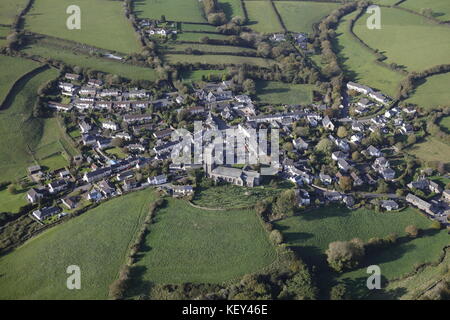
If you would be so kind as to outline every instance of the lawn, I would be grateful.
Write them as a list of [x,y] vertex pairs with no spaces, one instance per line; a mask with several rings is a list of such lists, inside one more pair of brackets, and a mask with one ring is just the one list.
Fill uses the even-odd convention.
[[0,22],[3,24],[11,24],[13,21],[15,16],[18,15],[21,10],[25,8],[28,2],[28,0],[4,0],[0,1]]
[[275,196],[282,190],[266,186],[262,186],[251,188],[242,187],[231,185],[224,185],[220,186],[216,186],[200,190],[202,191],[196,193],[193,203],[202,207],[217,208],[241,208],[255,205],[257,201],[267,199],[268,197]]
[[258,100],[265,103],[274,104],[309,104],[313,102],[313,91],[316,87],[314,85],[298,84],[287,84],[279,82],[269,81],[257,81],[256,85],[257,92],[257,96]]
[[105,150],[106,153],[110,155],[114,155],[120,159],[123,159],[127,157],[127,154],[122,151],[121,148],[117,147],[116,147],[109,149]]
[[[108,287],[116,279],[119,270],[124,261],[129,245],[148,210],[148,206],[154,198],[152,191],[145,190],[127,195],[107,202],[67,222],[52,228],[27,242],[22,246],[5,256],[0,258],[0,268],[2,276],[0,278],[0,299],[106,299],[108,294]],[[81,290],[68,290],[66,286],[66,280],[68,276],[65,269],[71,265],[78,265],[81,270]]]
[[[38,33],[75,41],[97,47],[120,52],[127,53],[140,52],[141,48],[130,22],[125,17],[123,5],[121,1],[96,0],[40,0],[34,2],[33,7],[27,15],[25,29]],[[81,29],[69,30],[66,26],[66,21],[70,15],[65,14],[66,10],[71,5],[76,5],[80,7],[81,11]]]
[[204,9],[201,6],[201,2],[197,0],[139,0],[134,2],[134,13],[140,18],[160,19],[163,14],[168,21],[194,22],[206,22],[202,14]]
[[450,155],[450,148],[448,145],[434,137],[427,137],[424,142],[418,143],[413,146],[413,147],[408,149],[407,151],[422,160],[427,161],[440,161],[445,163],[449,163]]
[[[6,102],[6,109],[0,112],[0,134],[2,137],[0,144],[0,181],[11,180],[24,176],[26,173],[26,167],[33,164],[35,159],[31,153],[39,146],[44,130],[44,120],[32,117],[32,108],[35,102],[37,89],[44,83],[58,76],[58,71],[53,69],[49,69],[39,73],[32,77],[20,82],[20,83],[11,99]],[[40,156],[42,157],[51,155],[41,151]]]
[[212,211],[200,210],[192,207],[182,200],[168,199],[168,206],[157,211],[155,224],[150,227],[150,231],[146,238],[146,244],[149,249],[138,262],[137,266],[143,268],[142,280],[157,283],[219,283],[240,277],[245,274],[255,272],[265,267],[274,261],[276,257],[275,251],[254,211],[235,210],[231,211]]
[[448,0],[407,0],[399,6],[421,13],[422,9],[427,8],[431,8],[433,11],[433,17],[440,20],[445,21],[450,21],[450,6]]
[[61,61],[71,66],[78,66],[87,69],[95,70],[117,75],[128,79],[137,80],[148,80],[152,81],[156,79],[157,75],[153,69],[136,66],[115,61],[77,53],[58,47],[45,46],[37,44],[33,44],[32,46],[27,47],[24,51],[29,54],[50,58]]
[[254,30],[261,33],[270,33],[283,32],[282,26],[280,24],[277,18],[276,14],[271,5],[269,1],[245,1],[245,5],[247,10],[249,21],[248,26]]
[[442,106],[450,106],[450,72],[446,73],[432,76],[425,79],[422,84],[420,84],[406,101],[406,102],[416,104],[424,108],[432,108]]
[[338,53],[338,57],[345,70],[347,77],[352,80],[372,87],[372,88],[380,90],[384,93],[395,97],[399,83],[403,78],[402,75],[387,68],[385,68],[375,63],[375,56],[366,49],[349,34],[348,30],[350,19],[355,17],[357,13],[353,13],[342,18],[337,30],[337,41],[335,41],[334,46]]
[[325,3],[308,1],[304,2],[290,1],[275,1],[274,4],[282,18],[286,27],[289,31],[311,33],[313,24],[317,23],[335,9],[339,7],[339,4],[335,3]]
[[14,82],[20,78],[20,77],[38,67],[39,67],[39,63],[34,61],[15,57],[3,56],[2,54],[0,57],[0,65],[2,66],[0,72],[0,105],[2,103],[14,84]]
[[206,55],[208,54],[200,55],[174,54],[165,54],[164,57],[165,60],[173,64],[180,62],[184,63],[188,62],[193,64],[197,63],[210,64],[216,64],[218,63],[226,65],[237,65],[244,64],[255,65],[268,68],[277,62],[273,60],[256,57],[230,56],[232,55]]
[[19,211],[20,207],[27,205],[28,202],[25,200],[27,190],[18,190],[18,193],[14,194],[12,194],[6,189],[8,188],[3,188],[5,189],[0,190],[0,202],[1,206],[0,208],[0,212],[7,212],[16,213]]
[[443,39],[450,39],[450,28],[430,22],[422,17],[416,15],[402,10],[390,8],[381,8],[382,22],[382,28],[371,30],[366,27],[366,20],[370,14],[367,13],[358,20],[354,28],[355,33],[372,48],[378,49],[388,57],[386,63],[395,63],[403,66],[409,71],[420,71],[436,65],[450,63],[450,41],[443,41]]

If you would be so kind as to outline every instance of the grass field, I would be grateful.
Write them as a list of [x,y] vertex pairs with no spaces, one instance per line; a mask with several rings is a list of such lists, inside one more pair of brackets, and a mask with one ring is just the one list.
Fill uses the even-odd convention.
[[[26,167],[34,163],[34,159],[31,153],[40,143],[44,127],[44,120],[32,118],[32,108],[35,102],[37,89],[44,83],[57,77],[58,73],[57,70],[49,69],[38,74],[31,78],[21,82],[12,100],[7,102],[6,109],[0,112],[0,134],[2,137],[0,144],[0,181],[15,179],[26,175]],[[46,156],[42,152],[40,156]]]
[[14,194],[11,194],[6,188],[1,190],[0,191],[0,212],[6,212],[17,213],[21,207],[27,204],[28,203],[25,199],[27,190],[18,190],[18,193]]
[[173,51],[184,51],[188,48],[195,50],[199,50],[203,52],[217,52],[232,53],[251,52],[255,52],[255,49],[245,48],[235,46],[221,45],[196,44],[170,44],[162,47],[168,52]]
[[24,9],[28,2],[27,0],[2,0],[0,3],[0,23],[5,24],[11,24],[13,21],[15,16],[18,15],[21,10]]
[[176,38],[177,41],[183,41],[200,42],[202,38],[207,37],[211,39],[226,40],[227,40],[229,36],[222,34],[202,33],[183,32],[183,33],[178,34]]
[[276,256],[274,249],[256,215],[253,211],[234,210],[230,211],[207,211],[194,208],[180,200],[168,199],[168,206],[157,211],[155,224],[150,227],[150,232],[147,236],[146,243],[149,249],[136,265],[144,269],[142,280],[157,283],[175,283],[194,282],[219,283],[239,277],[245,274],[257,271],[273,262]]
[[170,21],[200,22],[206,22],[203,16],[202,17],[203,10],[199,1],[197,0],[139,0],[134,2],[134,13],[140,18],[160,19],[162,15],[165,15],[166,19]]
[[37,62],[20,58],[5,56],[0,56],[0,64],[2,67],[0,71],[0,104],[2,103],[14,84],[15,81],[25,74],[31,71],[39,66]]
[[270,67],[277,62],[273,60],[256,57],[230,56],[232,55],[196,55],[174,54],[165,54],[164,59],[169,62],[174,64],[178,62],[186,63],[187,62],[192,63],[215,64],[219,63],[224,64],[233,64],[238,65],[243,64],[256,65],[262,67]]
[[76,53],[59,48],[55,48],[34,44],[34,45],[27,47],[24,51],[29,54],[50,58],[61,61],[71,66],[78,66],[83,68],[95,70],[118,75],[125,78],[139,80],[155,80],[157,76],[155,71],[153,69],[136,66],[114,61]]
[[249,19],[249,27],[258,32],[263,33],[269,33],[282,32],[283,30],[277,18],[276,14],[271,5],[268,1],[245,1],[245,5],[248,13]]
[[[121,1],[95,0],[61,0],[57,1],[49,0],[40,0],[34,2],[33,7],[27,15],[25,29],[38,33],[75,41],[110,50],[126,53],[140,52],[141,49],[133,29],[131,25],[125,16],[123,7]],[[77,30],[69,30],[66,26],[66,21],[70,15],[65,14],[66,10],[70,5],[76,5],[80,7],[81,11],[81,29]]]
[[244,17],[244,13],[242,9],[240,4],[240,0],[218,0],[219,4],[229,20],[233,17],[234,17],[238,16],[243,18]]
[[446,132],[450,133],[450,116],[447,116],[440,119],[439,124]]
[[311,33],[313,24],[317,23],[335,9],[339,7],[339,5],[334,3],[325,3],[308,1],[304,2],[290,1],[275,1],[274,4],[281,16],[286,27],[289,31]]
[[183,81],[199,81],[203,80],[203,77],[207,77],[206,78],[210,75],[214,75],[216,76],[220,75],[227,74],[227,70],[196,70],[192,71],[186,71],[182,72],[181,76]]
[[388,57],[386,63],[396,63],[403,66],[409,71],[420,71],[436,65],[450,63],[450,41],[442,41],[442,39],[450,39],[450,28],[430,22],[424,18],[402,10],[390,8],[381,8],[382,22],[382,28],[371,30],[367,28],[366,23],[367,18],[370,14],[367,13],[360,18],[355,25],[354,32],[372,48],[378,49]]
[[400,212],[384,213],[378,213],[364,209],[352,210],[330,207],[326,207],[282,220],[276,224],[276,227],[282,231],[287,242],[294,247],[304,259],[318,265],[325,263],[325,257],[324,253],[330,242],[337,241],[349,240],[356,237],[366,241],[373,237],[384,237],[391,233],[396,233],[403,235],[406,226],[413,224],[420,228],[426,229],[430,226],[431,222],[414,209],[407,209]]
[[409,103],[413,103],[425,108],[432,108],[442,106],[450,106],[450,72],[447,73],[436,75],[426,78],[422,84],[420,84],[406,101]]
[[[143,218],[148,212],[148,206],[154,199],[152,191],[144,190],[109,201],[61,225],[54,227],[29,241],[11,253],[0,258],[0,288],[0,299],[107,299],[108,287],[115,279],[121,266],[124,262],[127,250]],[[68,290],[66,286],[66,280],[68,276],[65,269],[71,265],[78,265],[81,270],[81,290]]]
[[450,21],[450,6],[448,0],[407,0],[399,6],[421,13],[422,9],[427,8],[431,8],[433,11],[433,17],[440,20],[445,21]]
[[1,47],[5,46],[7,42],[6,39],[8,35],[11,31],[10,28],[6,27],[0,26],[0,47]]
[[425,161],[440,161],[445,163],[449,163],[450,155],[450,148],[448,145],[434,137],[427,137],[424,142],[418,143],[413,146],[406,151]]
[[217,27],[212,25],[204,24],[186,23],[182,23],[181,26],[182,31],[194,31],[213,32],[217,32]]
[[224,185],[220,186],[217,186],[204,189],[197,193],[193,201],[194,204],[204,207],[215,208],[241,208],[255,205],[258,200],[263,200],[269,197],[278,195],[277,194],[282,190],[265,186],[266,187],[260,187],[248,188],[231,185]]
[[267,81],[256,81],[257,94],[258,100],[265,103],[274,104],[309,104],[313,102],[313,91],[316,87],[314,85],[298,84],[287,84],[279,82]]
[[375,57],[358,42],[348,33],[349,21],[350,19],[355,17],[356,13],[353,13],[344,17],[338,27],[337,32],[337,41],[333,44],[337,50],[339,59],[345,70],[348,78],[376,89],[380,90],[386,94],[393,96],[395,95],[400,81],[404,78],[402,75],[387,68],[385,68],[374,63]]

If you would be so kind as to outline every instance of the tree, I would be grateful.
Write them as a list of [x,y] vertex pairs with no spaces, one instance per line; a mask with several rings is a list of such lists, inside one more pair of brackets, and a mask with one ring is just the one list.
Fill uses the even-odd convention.
[[365,252],[364,247],[362,240],[356,238],[349,241],[341,241],[331,242],[326,252],[327,256],[327,260],[331,268],[338,272],[341,272],[345,270],[352,269],[358,266],[364,256]]
[[275,229],[271,231],[269,237],[272,242],[277,245],[281,244],[283,241],[283,237],[280,231]]
[[337,131],[337,136],[340,138],[345,138],[348,134],[347,130],[344,126],[340,126]]
[[405,228],[405,231],[410,237],[415,238],[419,235],[419,229],[414,225],[410,225]]
[[340,283],[332,287],[330,294],[330,299],[333,300],[345,300],[349,299],[348,292],[346,285],[344,283]]
[[295,194],[294,190],[284,190],[278,197],[274,205],[274,209],[275,213],[286,216],[291,216],[294,214],[295,210],[296,199],[295,198]]
[[243,88],[246,93],[251,95],[256,94],[256,87],[255,82],[251,79],[246,79],[243,83]]
[[361,159],[361,155],[360,152],[356,151],[355,150],[352,154],[352,159],[353,161],[357,161]]
[[412,134],[408,136],[407,141],[408,145],[412,145],[416,143],[417,139],[415,135],[413,134]]
[[387,183],[382,179],[379,179],[378,182],[378,186],[376,192],[381,194],[386,193],[389,191],[389,187]]
[[351,190],[353,185],[352,180],[349,176],[341,176],[339,179],[339,187],[340,187],[342,191],[347,192]]
[[333,143],[330,139],[326,138],[322,138],[316,146],[316,150],[323,153],[327,153],[328,154],[332,152],[334,148],[334,144]]
[[111,145],[115,147],[119,147],[119,148],[123,146],[123,139],[119,138],[115,138],[111,141]]
[[10,184],[7,189],[10,194],[17,194],[17,189],[15,185],[14,184]]

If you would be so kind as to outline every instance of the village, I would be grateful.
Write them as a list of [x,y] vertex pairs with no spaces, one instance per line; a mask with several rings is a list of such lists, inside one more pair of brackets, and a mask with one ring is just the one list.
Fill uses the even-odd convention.
[[[48,107],[55,112],[66,115],[74,115],[80,135],[81,154],[73,158],[71,167],[48,173],[39,166],[28,167],[28,174],[36,185],[27,192],[27,201],[40,206],[31,215],[40,222],[54,221],[91,203],[97,203],[132,191],[155,186],[174,196],[192,199],[196,187],[189,183],[188,172],[196,169],[216,183],[227,183],[249,188],[263,187],[267,176],[261,174],[261,165],[225,165],[212,162],[182,164],[171,161],[172,152],[182,143],[180,138],[172,139],[176,124],[191,128],[194,121],[202,121],[203,130],[213,129],[222,132],[232,128],[246,139],[245,149],[251,150],[250,136],[258,129],[277,128],[280,133],[280,157],[275,178],[290,182],[295,189],[299,207],[318,206],[335,203],[352,208],[362,201],[369,201],[382,211],[399,211],[407,205],[415,206],[431,219],[447,226],[450,212],[450,192],[426,177],[433,175],[432,169],[418,168],[413,180],[407,183],[405,192],[399,184],[409,164],[397,156],[398,148],[395,139],[414,136],[415,128],[410,124],[416,116],[416,109],[392,107],[390,98],[363,85],[351,82],[347,84],[348,103],[341,106],[342,114],[338,117],[328,116],[326,105],[282,105],[283,112],[273,112],[271,108],[257,108],[250,95],[245,94],[230,81],[203,84],[188,94],[169,92],[155,96],[145,89],[107,86],[101,81],[92,78],[84,82],[79,75],[67,73],[59,83],[60,101],[48,101]],[[177,119],[170,123],[160,117],[167,110],[176,110]],[[352,114],[373,115],[353,119]],[[214,148],[214,144],[209,145],[205,147]]]

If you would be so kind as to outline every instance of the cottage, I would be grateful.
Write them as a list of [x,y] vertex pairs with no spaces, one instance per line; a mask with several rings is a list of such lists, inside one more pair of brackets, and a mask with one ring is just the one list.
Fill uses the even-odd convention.
[[373,91],[370,87],[365,86],[354,82],[348,82],[347,84],[347,88],[354,91],[365,94],[368,94]]
[[154,185],[158,185],[167,183],[167,176],[163,174],[156,176],[150,177],[149,176],[147,180],[149,184]]
[[60,179],[62,180],[57,180],[52,182],[48,184],[48,188],[50,192],[52,194],[60,192],[64,190],[68,187],[68,184],[66,180]]
[[47,105],[48,105],[49,108],[57,109],[55,110],[60,111],[66,112],[70,111],[72,109],[72,105],[64,104],[56,102],[49,101]]
[[105,122],[102,123],[102,128],[115,131],[119,129],[119,125],[113,122],[109,121]]
[[308,143],[303,140],[303,139],[299,137],[300,138],[296,138],[298,139],[293,140],[293,145],[296,149],[300,150],[304,150],[308,149]]
[[334,124],[333,124],[328,116],[325,116],[322,121],[322,124],[325,129],[329,130],[334,131],[335,127]]
[[394,200],[382,200],[381,203],[381,207],[388,211],[397,210],[398,210],[399,206]]
[[434,213],[431,209],[431,204],[424,200],[410,193],[409,193],[406,198],[406,201],[429,214],[434,215]]
[[116,190],[110,185],[108,181],[104,180],[103,180],[97,184],[97,187],[103,196],[107,198],[112,197],[116,195]]
[[319,176],[319,180],[320,178],[321,182],[327,185],[331,184],[332,182],[333,181],[331,176],[326,174],[320,173]]
[[350,166],[346,160],[342,159],[339,159],[337,160],[339,169],[340,169],[346,172],[350,170],[353,167],[351,166]]
[[70,210],[76,208],[78,204],[77,201],[78,200],[74,197],[66,197],[68,198],[64,198],[60,201]]
[[83,177],[83,180],[87,182],[94,182],[102,179],[111,175],[112,173],[111,168],[107,167],[103,168],[101,168],[90,172],[86,172]]
[[33,204],[37,202],[44,197],[44,195],[43,191],[35,188],[31,188],[27,193],[27,201]]
[[42,221],[60,212],[60,209],[57,207],[46,207],[41,209],[33,211],[32,215],[37,219],[41,221]]
[[381,155],[381,151],[372,145],[371,145],[366,149],[366,153],[371,156],[374,157],[380,157]]

